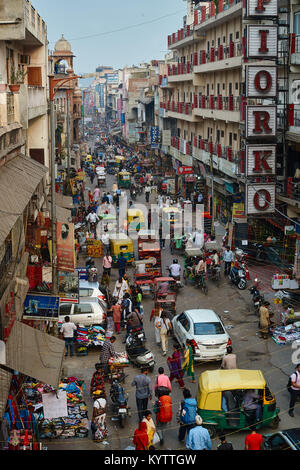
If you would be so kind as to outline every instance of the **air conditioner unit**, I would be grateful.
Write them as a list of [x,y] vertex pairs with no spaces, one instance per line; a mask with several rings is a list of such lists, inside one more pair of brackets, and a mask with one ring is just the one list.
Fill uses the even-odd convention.
[[21,55],[20,58],[20,63],[24,65],[30,65],[31,59],[30,55]]

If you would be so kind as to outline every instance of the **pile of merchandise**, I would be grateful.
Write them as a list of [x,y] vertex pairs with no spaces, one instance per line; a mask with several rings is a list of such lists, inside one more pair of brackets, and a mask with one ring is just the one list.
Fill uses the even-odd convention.
[[74,377],[62,379],[59,385],[58,391],[66,391],[67,395],[67,406],[68,416],[52,419],[45,419],[43,412],[42,394],[57,391],[51,386],[40,383],[26,383],[24,391],[28,405],[39,411],[39,419],[38,423],[39,427],[40,438],[44,439],[57,438],[63,439],[79,437],[78,438],[88,437],[88,420],[87,407],[83,399],[83,386],[84,382]]
[[298,321],[294,323],[286,326],[277,326],[273,329],[272,334],[272,338],[277,344],[282,345],[287,343],[291,343],[297,340],[300,340],[300,322]]
[[88,348],[89,347],[102,345],[105,340],[105,330],[100,326],[96,325],[88,328],[80,327],[77,328],[77,336],[76,340],[77,342],[77,346],[84,347]]
[[111,366],[117,367],[118,366],[126,366],[130,364],[127,353],[123,352],[125,353],[118,353],[118,356],[113,358],[114,357],[110,358],[108,364]]

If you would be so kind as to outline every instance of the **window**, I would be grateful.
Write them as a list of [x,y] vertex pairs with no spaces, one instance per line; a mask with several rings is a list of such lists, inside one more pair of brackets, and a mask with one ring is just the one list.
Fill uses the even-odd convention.
[[230,33],[229,38],[229,42],[233,42],[233,33]]
[[210,43],[208,40],[207,45],[207,51],[209,52],[210,47]]
[[219,144],[220,138],[220,130],[217,130],[217,141]]
[[189,331],[190,327],[190,323],[186,315],[184,313],[178,320],[183,327],[186,331]]
[[234,133],[234,141],[237,141],[237,135],[238,134]]
[[28,86],[42,86],[42,71],[41,67],[28,67],[27,70],[27,72]]
[[239,84],[237,81],[235,84],[235,90],[238,90],[239,88]]
[[229,95],[232,95],[232,83],[229,83]]
[[219,37],[217,41],[218,46],[220,46],[220,43],[221,41]]
[[217,93],[219,96],[220,92],[220,85],[218,82],[217,87]]
[[230,131],[229,136],[229,146],[232,146],[232,134]]
[[79,292],[80,297],[90,297],[92,294],[92,290],[87,288],[81,288]]
[[226,36],[223,36],[223,43],[226,43]]
[[300,12],[294,14],[294,32],[296,35],[300,35]]
[[236,34],[236,39],[239,39],[239,31],[237,31]]
[[207,84],[207,96],[209,96],[209,84]]
[[271,447],[272,450],[292,450],[288,443],[285,441],[283,437],[277,434],[278,435],[276,435],[269,439],[269,443]]
[[224,130],[222,130],[221,133],[221,138],[224,138]]
[[66,315],[70,315],[71,311],[71,309],[72,305],[60,305],[59,310],[59,315],[63,315],[62,316]]
[[74,314],[78,314],[93,313],[92,305],[90,304],[75,304],[74,307]]
[[214,335],[225,334],[224,328],[220,322],[206,322],[204,323],[195,323],[194,326],[194,334],[197,335]]
[[225,83],[223,83],[222,88],[224,91],[225,89]]

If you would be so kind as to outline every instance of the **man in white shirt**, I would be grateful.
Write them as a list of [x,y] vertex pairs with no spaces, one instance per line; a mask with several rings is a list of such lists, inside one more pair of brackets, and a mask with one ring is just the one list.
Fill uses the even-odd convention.
[[86,218],[87,221],[89,225],[89,231],[91,231],[90,229],[91,224],[96,224],[98,220],[98,217],[96,213],[94,212],[90,212]]
[[227,246],[223,256],[223,259],[225,264],[225,268],[224,273],[225,275],[229,275],[231,267],[231,263],[232,263],[234,258],[233,255],[232,251],[231,251],[229,246]]
[[291,417],[294,417],[294,407],[297,399],[300,395],[300,363],[298,364],[297,364],[295,372],[290,376],[291,381],[290,394],[290,399],[289,412],[288,412]]
[[62,334],[65,341],[66,352],[65,357],[69,356],[68,355],[68,347],[70,350],[70,356],[73,357],[73,351],[74,333],[77,329],[76,325],[72,322],[70,322],[70,318],[71,317],[67,316],[64,318],[65,322],[62,325],[60,332]]
[[110,239],[109,234],[107,230],[106,229],[102,235],[101,239],[104,249],[105,247],[106,253],[109,253],[110,243]]
[[181,267],[177,260],[173,260],[173,264],[171,264],[169,268],[171,276],[175,278],[176,278],[180,277],[181,271]]

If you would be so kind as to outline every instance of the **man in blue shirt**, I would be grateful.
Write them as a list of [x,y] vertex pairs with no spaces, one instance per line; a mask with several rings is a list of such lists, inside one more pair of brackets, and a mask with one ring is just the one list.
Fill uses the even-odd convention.
[[208,430],[202,427],[203,420],[198,414],[195,419],[196,426],[189,431],[186,441],[186,448],[192,450],[211,450],[211,441]]
[[127,261],[122,252],[121,252],[118,259],[118,260],[119,278],[123,278],[126,269]]

